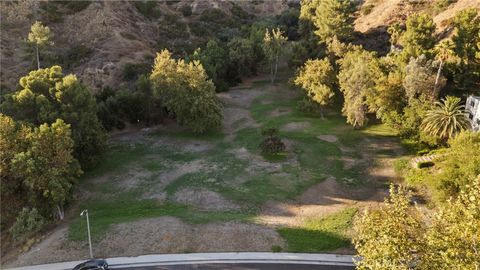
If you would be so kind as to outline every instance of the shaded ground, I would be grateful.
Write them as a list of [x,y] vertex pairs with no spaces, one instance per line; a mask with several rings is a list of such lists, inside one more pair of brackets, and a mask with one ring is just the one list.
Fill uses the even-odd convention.
[[[349,230],[353,215],[361,208],[378,204],[386,194],[387,181],[394,180],[392,160],[404,154],[391,130],[379,126],[372,126],[363,130],[353,130],[337,112],[326,113],[325,119],[298,111],[296,105],[296,93],[283,82],[271,87],[266,78],[258,78],[219,95],[225,106],[223,130],[199,136],[190,133],[172,123],[154,128],[120,133],[112,137],[110,149],[102,163],[93,171],[84,176],[76,194],[78,202],[70,208],[72,217],[65,226],[55,230],[9,266],[17,266],[86,258],[88,254],[85,221],[77,216],[80,209],[89,209],[95,253],[100,257],[131,256],[150,253],[207,252],[220,251],[259,251],[282,250],[316,252],[336,252],[349,253]],[[287,147],[286,153],[275,157],[262,156],[258,147],[262,137],[260,128],[279,127],[279,135]]]

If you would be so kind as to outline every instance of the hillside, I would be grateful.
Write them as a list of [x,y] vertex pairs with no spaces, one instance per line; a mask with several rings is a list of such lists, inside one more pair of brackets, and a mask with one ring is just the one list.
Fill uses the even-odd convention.
[[[96,2],[80,1],[73,5],[60,1],[47,3],[30,1],[2,2],[1,16],[2,36],[0,45],[1,51],[1,72],[0,85],[3,91],[15,90],[19,78],[34,67],[34,62],[25,41],[32,23],[36,20],[41,20],[53,30],[55,45],[43,56],[45,65],[60,64],[68,72],[73,72],[95,92],[107,85],[116,88],[122,85],[125,66],[130,64],[130,71],[149,72],[155,52],[163,48],[167,48],[182,56],[205,44],[213,36],[231,35],[243,25],[256,19],[280,14],[288,8],[290,4],[299,1],[245,1],[213,0],[209,1],[195,0],[182,0],[178,1],[114,1]],[[355,23],[355,30],[364,35],[361,43],[368,49],[384,52],[389,47],[386,27],[393,22],[404,22],[409,14],[416,12],[428,12],[434,14],[439,34],[448,34],[451,29],[448,22],[456,12],[467,7],[480,7],[480,2],[476,0],[458,0],[440,8],[435,8],[435,1],[373,0],[367,0],[360,4]]]
[[27,52],[26,40],[31,24],[36,20],[43,21],[54,33],[54,43],[44,61],[50,64],[60,64],[69,72],[73,72],[94,91],[105,85],[117,87],[122,77],[123,68],[126,63],[141,63],[149,69],[155,52],[166,47],[180,54],[184,51],[191,51],[205,42],[215,33],[239,27],[245,22],[255,18],[279,14],[288,7],[286,1],[223,1],[219,0],[205,1],[197,0],[193,1],[183,0],[181,1],[152,1],[148,2],[130,1],[83,2],[86,4],[71,5],[61,2],[34,2],[30,1],[2,2],[1,77],[2,88],[13,90],[20,76],[27,73],[34,65],[33,59]]

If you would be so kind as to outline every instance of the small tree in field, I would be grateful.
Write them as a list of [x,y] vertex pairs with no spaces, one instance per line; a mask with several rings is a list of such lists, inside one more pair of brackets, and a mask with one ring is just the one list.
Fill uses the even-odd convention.
[[52,45],[54,43],[50,40],[53,36],[53,35],[50,31],[49,27],[45,26],[44,26],[41,22],[37,21],[31,26],[31,30],[28,36],[28,42],[33,45],[35,45],[36,50],[37,68],[38,69],[40,69],[39,49],[48,45]]
[[263,50],[268,61],[270,65],[271,82],[274,83],[277,73],[279,59],[285,50],[285,46],[287,39],[283,34],[283,32],[279,28],[270,30],[266,29],[265,35],[263,41]]
[[[299,68],[298,74],[294,81],[295,85],[301,87],[307,94],[310,99],[321,106],[328,105],[334,95],[334,91],[332,89],[335,79],[335,74],[332,66],[327,58],[322,59],[309,60],[305,63],[303,67]],[[323,113],[322,116],[323,119]]]
[[154,95],[162,100],[163,105],[174,115],[179,124],[187,126],[197,133],[202,133],[208,130],[216,128],[221,125],[222,115],[222,107],[215,94],[215,87],[213,83],[208,77],[203,67],[200,62],[195,60],[187,64],[183,59],[177,60],[173,59],[171,53],[166,49],[156,55],[152,73],[150,77],[153,87]]

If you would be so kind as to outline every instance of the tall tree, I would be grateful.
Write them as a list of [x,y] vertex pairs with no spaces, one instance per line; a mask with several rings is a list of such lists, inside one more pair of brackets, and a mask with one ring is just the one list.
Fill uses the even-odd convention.
[[41,23],[41,22],[37,21],[31,26],[31,30],[28,36],[28,42],[34,45],[36,49],[37,69],[40,69],[40,64],[39,49],[44,47],[48,45],[52,45],[53,43],[51,40],[53,36],[53,33],[51,33],[49,27],[45,26]]
[[453,137],[460,132],[469,128],[470,127],[470,123],[463,105],[461,105],[461,99],[457,97],[448,96],[440,102],[435,102],[436,106],[432,110],[428,111],[425,118],[423,119],[421,127],[424,132],[430,135],[439,137],[445,141]]
[[454,50],[454,44],[450,39],[449,41],[448,39],[441,42],[435,46],[436,58],[439,62],[439,64],[434,86],[434,95],[438,97],[439,88],[439,84],[442,70],[445,63],[449,60],[453,58],[454,53],[453,48]]
[[456,32],[453,38],[453,41],[455,45],[455,51],[462,61],[467,65],[475,60],[475,55],[477,51],[476,47],[476,43],[480,42],[480,18],[477,9],[473,8],[469,8],[461,11],[456,14],[453,21],[454,27],[455,25]]
[[56,210],[57,216],[60,220],[64,218],[64,212],[63,207],[69,198],[74,181],[82,172],[77,161],[73,156],[73,149],[74,143],[71,138],[70,129],[70,125],[65,124],[62,119],[58,119],[51,125],[43,124],[38,128],[36,128],[29,138],[30,145],[27,151],[16,154],[12,164],[14,170],[17,175],[22,178],[25,184],[31,191],[36,192],[48,199]]
[[438,73],[434,65],[433,61],[428,59],[424,54],[416,58],[411,58],[405,69],[404,85],[408,99],[411,101],[415,99],[419,99],[423,102],[428,102],[433,103],[438,97],[438,91],[445,85],[446,81],[444,77],[440,75],[438,82],[436,76],[437,78]]
[[475,56],[480,49],[476,46],[480,41],[480,18],[478,15],[478,11],[474,8],[468,8],[457,13],[453,20],[453,24],[455,28],[455,33],[452,39],[455,44],[455,52],[461,62],[455,67],[453,74],[453,78],[456,88],[464,90],[471,90],[475,91],[480,80],[480,60]]
[[228,55],[226,51],[214,40],[210,40],[206,45],[205,49],[197,49],[192,56],[192,60],[196,60],[200,61],[210,79],[214,82],[217,91],[225,91],[228,87],[226,80],[226,71],[228,63]]
[[[313,101],[321,106],[324,106],[330,103],[333,96],[334,96],[334,92],[332,88],[334,84],[335,80],[335,74],[332,66],[327,58],[322,59],[309,60],[305,63],[303,67],[299,68],[298,73],[294,81],[295,85],[299,86],[306,92],[308,97]],[[323,112],[322,117],[323,119]]]
[[227,44],[228,50],[228,54],[231,64],[236,67],[239,76],[246,76],[250,75],[255,72],[255,48],[253,43],[251,40],[243,38],[235,37]]
[[271,83],[274,83],[276,78],[278,68],[278,64],[280,56],[285,52],[285,47],[287,40],[283,33],[279,28],[270,30],[267,27],[263,40],[263,45],[262,47],[265,55],[270,65],[270,69]]
[[431,226],[427,232],[426,237],[429,252],[426,253],[425,258],[427,269],[480,269],[480,175],[467,185],[461,192],[456,200],[450,199],[445,205],[440,205],[439,210],[434,213]]
[[354,222],[354,235],[353,242],[360,258],[356,261],[357,269],[364,270],[373,270],[390,269],[409,270],[418,263],[422,259],[423,249],[422,236],[423,232],[421,216],[418,210],[410,208],[411,193],[404,187],[395,188],[391,184],[389,198],[385,200],[385,205],[377,210],[365,212]]
[[[350,38],[353,32],[353,26],[355,7],[353,2],[349,0],[312,0],[310,1],[303,1],[301,6],[305,5],[309,6],[302,15],[307,18],[311,19],[316,29],[315,34],[319,37],[321,42],[325,42],[335,36],[337,36],[342,42]],[[314,12],[313,16],[307,15],[310,12]]]
[[366,114],[368,110],[367,101],[367,97],[370,92],[374,91],[375,82],[382,72],[379,69],[378,60],[373,52],[368,52],[363,49],[356,49],[346,53],[344,57],[340,62],[340,69],[338,77],[340,88],[344,96],[344,104],[342,110],[343,114],[347,117],[347,122],[351,124],[355,127],[360,127],[365,125],[367,121]]
[[222,113],[222,107],[215,94],[215,87],[211,80],[209,80],[205,71],[199,61],[195,61],[188,63],[181,59],[179,60],[172,59],[172,55],[168,50],[164,50],[156,55],[153,71],[150,77],[151,78],[155,95],[161,99],[164,105],[176,118],[180,125],[184,125],[190,128],[195,132],[200,133],[216,128],[221,125]]
[[436,26],[431,16],[427,14],[413,14],[408,17],[406,24],[406,30],[403,34],[401,38],[401,44],[404,46],[402,55],[404,60],[407,61],[412,57],[417,57],[423,54],[429,55],[435,44],[435,38],[434,33]]
[[75,75],[63,75],[61,66],[53,66],[53,67],[32,71],[26,76],[20,78],[20,90],[13,93],[10,100],[14,118],[29,122],[36,126],[45,123],[53,123],[58,119],[62,119],[67,123],[71,125],[72,131],[72,137],[75,142],[75,157],[81,162],[82,166],[90,166],[94,164],[104,149],[106,138],[106,133],[96,115],[97,111],[95,99],[88,89],[82,84],[78,80]]
[[420,270],[461,269],[480,269],[480,244],[479,240],[480,230],[480,174],[465,186],[458,197],[450,200],[431,211],[429,216],[425,216],[415,207],[410,206],[412,195],[401,186],[397,191],[391,188],[390,198],[386,201],[386,205],[377,210],[367,211],[356,220],[354,226],[354,244],[360,258],[356,261],[357,269],[368,270],[398,269],[403,270],[416,269]]

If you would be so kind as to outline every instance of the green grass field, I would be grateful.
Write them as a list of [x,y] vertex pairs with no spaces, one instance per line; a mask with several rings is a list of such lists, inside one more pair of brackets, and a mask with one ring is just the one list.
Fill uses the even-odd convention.
[[[90,209],[93,239],[99,242],[112,225],[151,217],[172,216],[189,223],[205,223],[217,221],[231,221],[256,222],[256,218],[265,202],[293,200],[311,186],[331,176],[351,187],[369,185],[365,171],[365,165],[356,165],[345,171],[340,145],[353,149],[349,156],[360,159],[363,149],[359,142],[366,138],[374,139],[394,136],[394,132],[383,126],[373,125],[361,130],[354,130],[345,123],[345,119],[333,110],[328,112],[324,121],[316,115],[302,112],[297,109],[297,99],[285,97],[289,90],[285,83],[280,83],[278,92],[267,91],[255,99],[249,109],[251,116],[262,128],[247,127],[237,131],[232,141],[226,141],[224,133],[217,131],[199,136],[185,131],[153,132],[144,139],[134,143],[113,143],[100,164],[81,179],[79,189],[89,191],[95,199],[84,200],[77,205],[77,209]],[[277,230],[288,243],[288,250],[294,252],[320,252],[350,246],[347,231],[357,210],[349,208],[341,212],[325,218],[313,219],[300,228],[281,228]],[[173,202],[173,197],[180,190],[187,187],[204,188],[218,193],[241,207],[237,210],[223,211],[205,211],[193,206]],[[262,157],[258,146],[262,138],[261,129],[270,127],[280,128],[279,138],[292,142],[293,149],[283,157],[265,157],[259,161],[239,158],[234,151],[245,148],[251,156]],[[159,192],[166,192],[167,203],[161,203],[153,199],[144,198],[143,194],[154,190],[165,173],[179,165],[195,161],[201,161],[203,165],[199,170],[183,174],[166,184]],[[69,228],[70,240],[85,240],[85,221],[76,215]],[[181,143],[193,141],[210,145],[208,149],[199,152],[182,150]],[[133,170],[143,172],[133,187],[126,188],[119,184],[112,184],[130,178]],[[270,172],[262,167],[251,169],[255,162],[280,167],[279,171]],[[287,131],[281,128],[290,123],[307,123],[305,128]],[[323,134],[336,136],[339,142],[327,142],[316,137]],[[265,90],[269,85],[263,82],[254,82],[254,87]],[[274,117],[269,114],[280,107],[285,112]],[[233,126],[241,126],[244,120],[240,119]],[[169,140],[176,143],[156,143]]]

